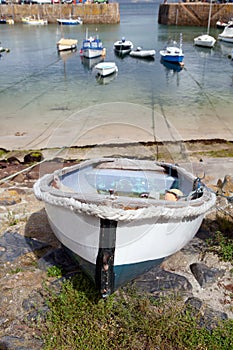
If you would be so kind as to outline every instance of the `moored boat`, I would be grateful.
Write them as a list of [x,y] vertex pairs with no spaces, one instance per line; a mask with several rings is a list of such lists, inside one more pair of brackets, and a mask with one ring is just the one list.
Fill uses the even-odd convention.
[[230,22],[229,20],[228,22],[219,20],[216,22],[216,25],[217,29],[224,29]]
[[62,51],[74,50],[78,48],[77,47],[78,40],[74,39],[69,39],[61,38],[57,43],[57,49],[59,52]]
[[224,29],[222,33],[218,35],[218,39],[223,41],[226,42],[233,43],[233,21],[230,21],[226,27]]
[[179,47],[176,41],[173,41],[166,46],[166,48],[160,51],[161,58],[162,60],[174,63],[182,63],[183,61],[184,56],[182,48],[182,34],[180,34],[180,42]]
[[99,75],[103,77],[110,75],[118,71],[118,67],[116,66],[115,62],[99,62],[95,67],[96,70]]
[[210,27],[211,18],[212,8],[212,0],[210,0],[209,14],[208,19],[207,33],[202,35],[197,36],[199,37],[194,38],[194,45],[199,46],[211,48],[215,45],[216,41],[217,40],[213,37],[209,35]]
[[58,24],[61,25],[78,25],[83,23],[82,19],[80,17],[76,18],[69,17],[71,18],[63,18],[57,19]]
[[[91,278],[104,298],[120,287],[156,265],[161,263],[164,258],[180,250],[192,239],[198,230],[205,215],[215,205],[215,195],[204,186],[199,179],[178,166],[167,163],[143,160],[120,158],[103,158],[89,160],[73,166],[56,171],[52,174],[45,175],[34,184],[34,192],[36,197],[44,202],[50,224],[57,238],[66,249],[79,263],[84,272]],[[171,200],[172,194],[180,196],[178,201]],[[164,196],[167,191],[170,195],[169,200]]]
[[28,17],[24,17],[22,18],[22,22],[23,24],[34,25],[46,25],[48,24],[48,20],[46,19],[42,19],[29,16]]
[[86,31],[86,38],[83,40],[81,49],[80,50],[80,55],[85,57],[88,58],[94,58],[107,55],[106,54],[106,50],[103,46],[103,44],[101,40],[98,36],[98,35],[95,37],[91,37],[93,36],[88,37],[88,31]]
[[114,49],[117,54],[121,56],[123,56],[129,53],[133,48],[133,43],[130,41],[125,39],[125,37],[124,37],[120,40],[115,42],[114,45]]
[[138,58],[154,58],[156,51],[154,50],[145,50],[140,47],[137,47],[136,50],[131,50],[129,54],[130,56]]

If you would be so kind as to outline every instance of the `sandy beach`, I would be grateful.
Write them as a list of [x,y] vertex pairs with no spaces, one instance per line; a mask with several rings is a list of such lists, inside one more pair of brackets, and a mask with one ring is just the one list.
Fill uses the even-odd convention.
[[0,130],[0,148],[8,150],[41,149],[47,149],[57,147],[78,147],[113,144],[124,144],[142,142],[157,142],[199,140],[214,140],[233,141],[233,129],[232,108],[230,104],[226,108],[222,114],[221,110],[210,111],[205,107],[194,110],[187,107],[181,106],[178,113],[170,107],[165,107],[161,110],[161,106],[155,105],[153,110],[144,106],[130,103],[120,102],[114,102],[95,105],[86,109],[78,111],[66,111],[59,113],[50,114],[46,120],[39,115],[35,118],[15,118],[10,120],[6,118],[2,117],[2,123],[3,127]]

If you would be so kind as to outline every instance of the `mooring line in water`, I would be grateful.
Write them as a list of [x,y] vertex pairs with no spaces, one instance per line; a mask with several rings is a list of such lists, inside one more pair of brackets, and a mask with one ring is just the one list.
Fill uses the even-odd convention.
[[159,98],[158,101],[161,111],[162,115],[168,130],[170,135],[172,139],[172,142],[176,142],[177,145],[179,145],[181,155],[182,154],[182,159],[188,159],[187,153],[183,141],[176,140],[176,139],[172,131],[172,128],[166,115],[162,104]]
[[0,89],[0,94],[3,93],[8,90],[15,87],[20,84],[21,84],[26,81],[30,78],[32,78],[40,75],[42,71],[43,71],[54,64],[60,61],[59,57],[58,59],[52,62],[46,66],[42,67],[37,73],[33,73],[30,75],[29,75],[23,79],[20,80],[11,84],[11,85],[1,90]]
[[185,66],[184,69],[194,82],[197,84],[201,91],[208,101],[208,102],[215,114],[215,116],[220,122],[224,124],[226,129],[227,129],[230,134],[233,134],[232,130],[225,124],[221,117],[217,112],[214,105],[211,100],[209,96],[201,84],[201,83],[198,82],[187,69]]

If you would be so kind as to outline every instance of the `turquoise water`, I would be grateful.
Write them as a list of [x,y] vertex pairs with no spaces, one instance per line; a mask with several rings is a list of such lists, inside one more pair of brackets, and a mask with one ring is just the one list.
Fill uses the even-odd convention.
[[[157,24],[159,3],[155,1],[149,2],[121,2],[120,4],[121,23],[114,25],[94,25],[66,26],[62,29],[66,37],[77,38],[79,49],[84,38],[87,26],[90,34],[98,33],[107,50],[106,61],[115,61],[118,67],[118,74],[110,81],[96,80],[96,73],[88,63],[82,61],[78,51],[69,55],[59,56],[56,50],[56,42],[61,38],[61,28],[55,24],[42,27],[36,27],[19,24],[13,26],[5,25],[0,26],[0,37],[1,45],[10,49],[10,53],[1,55],[0,64],[0,100],[1,106],[0,119],[3,124],[10,123],[20,125],[21,121],[25,123],[34,121],[34,125],[45,124],[50,120],[61,120],[78,110],[101,103],[122,102],[136,103],[147,107],[158,106],[162,109],[171,109],[174,117],[180,116],[180,108],[184,115],[190,110],[214,111],[218,107],[232,109],[233,75],[233,62],[227,59],[233,45],[217,42],[215,49],[198,48],[193,46],[193,37],[204,32],[206,28],[167,26]],[[179,41],[180,31],[183,35],[184,69],[178,72],[163,65],[160,61],[159,50],[163,49],[167,42],[171,38]],[[132,41],[135,47],[140,46],[146,49],[156,49],[156,55],[153,61],[142,60],[127,56],[123,59],[116,56],[113,50],[113,43],[123,36]],[[210,34],[217,37],[219,30],[212,28]]]

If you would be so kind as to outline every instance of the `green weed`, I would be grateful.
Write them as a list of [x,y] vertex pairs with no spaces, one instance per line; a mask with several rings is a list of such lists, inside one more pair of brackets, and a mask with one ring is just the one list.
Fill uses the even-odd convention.
[[58,277],[58,278],[62,276],[62,272],[61,268],[60,268],[56,266],[53,266],[48,268],[47,273],[48,277]]
[[45,350],[107,350],[111,349],[136,350],[154,349],[165,350],[229,350],[233,345],[233,320],[223,321],[218,327],[211,331],[207,329],[203,323],[200,315],[193,316],[192,310],[187,310],[174,299],[167,299],[154,301],[145,296],[140,295],[132,289],[121,289],[105,300],[101,299],[93,286],[83,275],[79,274],[72,280],[66,280],[60,293],[49,291],[48,301],[49,311],[46,322],[39,325],[43,335]]

